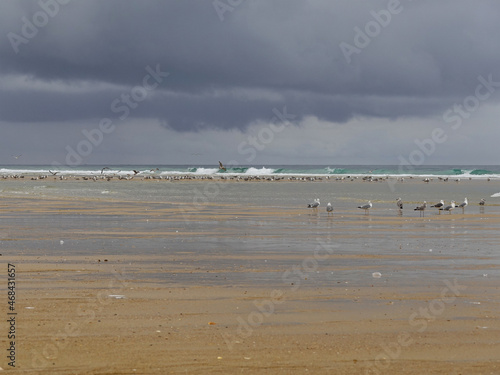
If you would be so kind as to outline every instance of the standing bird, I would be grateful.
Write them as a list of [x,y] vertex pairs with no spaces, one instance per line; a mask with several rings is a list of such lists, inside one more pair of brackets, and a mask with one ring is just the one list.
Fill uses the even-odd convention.
[[444,206],[444,201],[442,200],[440,200],[440,202],[436,204],[431,206],[431,207],[436,208],[438,208],[439,211],[438,212],[440,215],[440,211]]
[[333,212],[333,208],[330,202],[329,201],[326,207],[326,210],[329,216],[331,212],[332,214]]
[[439,209],[441,210],[448,211],[451,215],[451,211],[456,207],[456,205],[455,201],[451,201],[451,202],[452,203],[444,208]]
[[398,198],[396,202],[398,209],[401,210],[403,209],[403,203],[401,199],[402,198]]
[[360,206],[357,207],[357,208],[365,210],[365,214],[368,214],[370,208],[372,208],[372,204],[371,201],[368,201],[368,203],[364,205]]
[[467,198],[465,198],[463,203],[461,203],[458,207],[462,208],[462,213],[464,213],[464,210],[467,205],[468,205],[468,201]]
[[418,206],[413,209],[416,211],[420,211],[420,215],[423,216],[425,216],[425,210],[427,206],[427,204],[425,200],[421,206]]
[[484,206],[485,204],[485,199],[481,199],[479,203],[479,205]]
[[312,208],[313,210],[317,210],[320,204],[320,202],[319,198],[315,198],[317,199],[314,199],[313,203],[308,204],[308,208]]

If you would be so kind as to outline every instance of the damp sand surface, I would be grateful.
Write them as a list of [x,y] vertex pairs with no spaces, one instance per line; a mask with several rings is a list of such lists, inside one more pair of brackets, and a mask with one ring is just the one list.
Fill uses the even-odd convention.
[[[193,198],[196,190],[204,192],[206,182],[182,183],[169,200],[169,186],[142,181],[117,182],[83,191],[83,183],[62,181],[33,192],[33,186],[9,186],[1,192],[0,220],[3,228],[0,237],[4,281],[7,286],[7,263],[16,268],[16,371],[28,374],[140,374],[208,373],[290,374],[307,373],[332,374],[500,374],[499,208],[490,198],[488,207],[479,207],[475,202],[494,186],[485,181],[449,185],[450,191],[442,191],[444,184],[405,183],[406,194],[387,192],[387,186],[371,183],[252,183],[241,189],[237,182],[227,184],[218,194],[202,202]],[[437,199],[446,193],[458,201],[464,193],[473,198],[463,214],[458,208],[449,215],[428,209],[424,217],[406,207],[401,216],[395,207],[393,195],[404,195],[411,206],[424,198]],[[372,211],[367,216],[355,206],[376,194]],[[305,208],[307,201],[320,196],[323,208],[316,213]],[[336,211],[330,216],[324,211],[324,198],[332,201]],[[4,317],[8,312],[7,297],[3,300]],[[0,366],[8,369],[5,357]],[[2,342],[7,350],[6,333]]]

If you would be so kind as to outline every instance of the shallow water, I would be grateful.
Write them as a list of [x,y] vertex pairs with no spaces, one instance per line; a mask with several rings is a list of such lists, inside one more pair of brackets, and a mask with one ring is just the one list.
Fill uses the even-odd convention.
[[[147,276],[166,283],[208,283],[233,285],[250,282],[257,284],[283,285],[291,281],[282,275],[289,270],[308,276],[307,286],[334,285],[345,282],[355,285],[364,285],[368,282],[413,284],[417,280],[437,280],[447,278],[498,278],[500,274],[500,256],[498,252],[500,221],[500,209],[490,197],[487,206],[479,207],[476,202],[498,190],[497,183],[484,181],[442,182],[425,183],[418,181],[399,184],[395,193],[386,182],[238,182],[98,181],[3,181],[0,216],[3,226],[0,242],[3,254],[30,255],[83,255],[91,257],[130,255],[178,255],[180,259],[188,258],[185,268],[191,269],[195,264],[207,273],[152,272]],[[458,208],[450,215],[430,208],[422,219],[411,207],[425,199],[429,202],[454,199],[460,202],[465,195],[471,203],[463,216]],[[355,207],[370,198],[375,205],[368,216]],[[323,202],[318,213],[305,207],[316,196]],[[395,196],[401,196],[406,203],[401,217],[395,205]],[[334,205],[334,215],[328,217],[323,207],[328,200]],[[377,280],[372,278],[372,272],[381,272],[383,276]],[[230,258],[236,256],[250,256],[252,260]]]

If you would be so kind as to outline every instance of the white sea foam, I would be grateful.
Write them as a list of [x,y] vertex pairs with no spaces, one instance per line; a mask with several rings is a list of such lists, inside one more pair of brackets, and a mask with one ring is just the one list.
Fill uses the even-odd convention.
[[219,172],[219,168],[203,168],[199,167],[201,168],[197,168],[196,172],[193,173],[196,175],[209,175],[214,174]]
[[272,175],[274,171],[274,169],[262,167],[261,169],[253,168],[255,167],[249,167],[245,173],[247,175]]

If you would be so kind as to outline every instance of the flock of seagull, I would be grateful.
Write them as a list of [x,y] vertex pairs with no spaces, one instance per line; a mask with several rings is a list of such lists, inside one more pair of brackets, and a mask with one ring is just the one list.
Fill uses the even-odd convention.
[[[452,200],[449,205],[446,205],[443,200],[435,204],[430,206],[430,207],[439,209],[439,215],[443,211],[447,211],[450,215],[452,210],[458,207],[462,209],[462,213],[465,213],[465,208],[468,204],[468,200],[466,196],[463,202],[457,205],[456,201]],[[421,215],[423,216],[427,207],[427,202],[424,200],[423,204],[414,208],[415,211],[420,211]],[[402,210],[403,205],[400,197],[399,199],[398,197],[397,204],[400,210]],[[484,198],[479,201],[479,206],[485,206],[485,200]]]
[[[446,211],[450,213],[456,208],[461,208],[463,213],[465,212],[465,208],[468,204],[467,196],[462,203],[457,206],[456,201],[452,200],[449,205],[446,205],[442,199],[440,202],[430,206],[430,207],[438,209],[439,215],[442,211]],[[414,208],[414,211],[419,211],[420,216],[425,216],[425,211],[427,207],[427,203],[425,200],[422,205],[419,205]],[[312,209],[317,212],[320,205],[320,201],[318,197],[311,203],[309,203],[307,207]],[[366,204],[356,207],[365,211],[365,214],[368,214],[373,205],[370,200]],[[403,202],[401,198],[396,199],[396,204],[400,212],[403,210]],[[333,207],[329,201],[326,207],[327,215],[333,214]],[[479,203],[480,207],[485,205],[485,199],[481,199]]]

